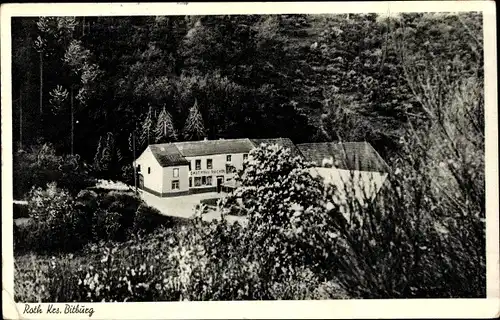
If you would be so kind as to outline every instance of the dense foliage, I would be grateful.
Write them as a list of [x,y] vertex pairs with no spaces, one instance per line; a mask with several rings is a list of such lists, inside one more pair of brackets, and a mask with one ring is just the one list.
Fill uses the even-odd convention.
[[49,144],[37,144],[26,150],[21,150],[14,153],[13,161],[14,185],[14,199],[21,199],[25,197],[32,187],[45,187],[47,183],[55,182],[61,187],[67,190],[72,194],[75,195],[81,190],[94,185],[96,180],[91,176],[91,169],[82,161],[78,155],[57,155],[53,147]]
[[[375,201],[361,201],[346,190],[347,200],[341,204],[331,201],[340,191],[309,174],[309,165],[278,146],[265,145],[252,151],[238,176],[240,187],[220,204],[209,201],[199,207],[197,217],[184,228],[157,230],[159,214],[131,195],[116,192],[100,195],[64,184],[67,175],[87,174],[78,170],[53,170],[62,176],[38,179],[21,185],[36,187],[28,195],[30,217],[37,222],[28,233],[38,246],[75,252],[55,254],[54,260],[45,255],[20,255],[16,260],[16,299],[23,301],[124,301],[459,297],[484,297],[486,291],[484,136],[484,99],[481,18],[480,14],[409,14],[386,18],[375,15],[339,15],[57,18],[13,19],[14,83],[16,106],[25,106],[24,118],[35,130],[23,133],[23,150],[39,137],[54,144],[57,151],[19,152],[19,165],[36,170],[74,162],[55,155],[72,152],[68,131],[74,133],[74,149],[101,176],[129,176],[133,141],[139,150],[150,142],[207,137],[291,137],[295,142],[344,139],[368,141],[387,148],[385,155],[392,170]],[[204,223],[201,217],[207,205],[218,205],[223,213],[245,215],[244,223],[223,220]],[[78,234],[78,248],[64,248],[70,236],[65,230]],[[55,180],[61,189],[44,184]],[[76,128],[67,119],[79,119]],[[17,175],[32,173],[19,169]],[[15,239],[31,239],[16,234]]]
[[176,224],[173,220],[163,216],[155,209],[148,206],[138,197],[132,193],[109,191],[103,194],[88,190],[82,190],[75,197],[64,189],[58,188],[55,183],[51,183],[45,188],[38,187],[31,190],[28,196],[28,208],[29,220],[26,224],[16,225],[14,230],[15,248],[17,252],[24,252],[29,251],[47,254],[55,252],[76,252],[90,243],[94,243],[114,241],[125,241],[131,239],[139,234],[149,234],[159,227],[171,227]]
[[[482,20],[479,13],[427,14],[414,13],[385,18],[375,14],[317,15],[94,17],[70,17],[16,18],[12,19],[13,63],[14,145],[30,146],[39,139],[52,143],[60,153],[78,153],[88,163],[105,158],[101,170],[120,168],[109,174],[114,175],[133,158],[131,135],[136,132],[136,156],[149,143],[182,139],[230,137],[289,137],[295,142],[337,140],[368,140],[381,152],[392,154],[399,148],[397,142],[407,121],[425,116],[425,105],[415,95],[415,87],[408,83],[408,78],[423,82],[412,70],[431,71],[437,66],[451,79],[482,70],[473,70],[477,60],[482,67]],[[106,144],[109,153],[102,154]]]

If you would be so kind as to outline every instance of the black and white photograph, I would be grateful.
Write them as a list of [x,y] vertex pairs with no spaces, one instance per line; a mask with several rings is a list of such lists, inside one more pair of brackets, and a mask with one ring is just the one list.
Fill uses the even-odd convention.
[[[489,139],[498,144],[497,128],[487,127],[488,118],[497,120],[496,87],[485,91],[489,71],[496,79],[496,58],[487,57],[484,49],[497,45],[485,28],[485,20],[496,16],[482,9],[454,11],[452,3],[443,11],[309,12],[303,2],[303,12],[233,14],[220,3],[217,12],[185,14],[190,4],[170,4],[184,8],[177,13],[159,12],[120,14],[105,11],[15,15],[2,22],[2,46],[9,39],[8,79],[2,75],[2,190],[8,175],[11,186],[3,198],[2,230],[9,230],[11,257],[2,264],[4,281],[6,277],[6,261],[11,261],[12,291],[7,294],[15,309],[15,318],[119,318],[118,314],[99,314],[98,307],[109,303],[159,302],[308,301],[459,299],[498,300],[498,278],[492,283],[487,277],[498,277],[498,230],[487,231],[487,206],[493,205],[488,224],[498,222],[498,188],[498,155],[486,157]],[[497,241],[487,248],[488,236]],[[246,3],[250,9],[262,4]]]

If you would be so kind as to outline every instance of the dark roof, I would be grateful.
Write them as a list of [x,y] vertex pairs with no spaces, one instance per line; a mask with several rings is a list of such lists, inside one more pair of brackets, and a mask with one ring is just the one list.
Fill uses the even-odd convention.
[[292,157],[298,156],[302,156],[301,152],[300,151],[294,143],[288,138],[271,138],[269,139],[251,139],[252,143],[257,147],[258,147],[262,144],[271,145],[276,144],[282,147],[284,147],[290,149]]
[[388,172],[388,166],[373,147],[367,142],[345,142],[343,143],[328,142],[324,143],[310,143],[298,144],[297,147],[302,153],[306,161],[315,162],[317,166],[323,166],[323,160],[333,158],[334,166],[338,169],[364,171]]
[[181,154],[185,157],[199,156],[219,154],[224,154],[247,153],[254,147],[250,140],[245,138],[246,139],[232,139],[208,140],[185,142],[179,142],[173,143],[178,149]]
[[183,156],[175,145],[170,143],[163,144],[154,144],[149,146],[153,154],[161,166],[164,167],[182,165],[188,165],[189,163]]

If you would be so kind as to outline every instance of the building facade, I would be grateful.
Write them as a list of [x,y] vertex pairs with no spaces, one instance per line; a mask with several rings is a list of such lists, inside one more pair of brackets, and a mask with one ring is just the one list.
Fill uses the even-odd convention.
[[344,171],[369,172],[379,176],[385,175],[387,171],[387,165],[367,142],[355,143],[341,143],[302,144],[296,145],[286,137],[276,139],[231,139],[209,140],[155,144],[149,145],[146,149],[134,162],[138,175],[138,186],[143,190],[161,197],[166,197],[207,192],[218,192],[227,191],[236,187],[235,178],[237,171],[243,169],[243,164],[252,149],[263,144],[277,144],[289,149],[293,156],[300,156],[309,161],[316,163],[317,170],[311,173],[321,175],[326,181]]

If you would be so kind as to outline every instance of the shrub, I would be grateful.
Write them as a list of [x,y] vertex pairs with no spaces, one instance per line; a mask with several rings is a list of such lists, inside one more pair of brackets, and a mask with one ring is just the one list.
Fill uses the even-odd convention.
[[30,191],[32,187],[45,187],[48,183],[55,182],[60,187],[68,190],[71,194],[75,195],[81,190],[94,185],[95,181],[91,176],[86,164],[81,161],[78,155],[67,155],[63,156],[57,155],[51,144],[44,144],[42,145],[36,145],[25,151],[19,151],[14,154],[13,168],[14,180],[14,199],[21,199]]
[[274,145],[264,145],[251,151],[245,168],[238,179],[242,184],[232,194],[223,200],[221,204],[224,214],[234,213],[235,209],[246,214],[247,222],[240,235],[235,236],[242,242],[238,245],[249,249],[242,253],[247,260],[257,262],[261,267],[261,276],[265,283],[275,281],[280,282],[282,278],[289,278],[297,269],[315,267],[326,253],[323,250],[326,237],[334,236],[333,231],[328,229],[331,217],[326,214],[327,198],[331,191],[319,178],[312,177],[309,172],[310,164],[304,162],[301,157],[292,158],[290,150]]
[[[409,297],[434,298],[477,298],[486,296],[486,267],[484,147],[484,107],[482,79],[477,75],[450,80],[446,71],[431,64],[430,70],[414,68],[408,81],[415,95],[421,103],[426,119],[409,125],[405,135],[401,137],[401,153],[393,162],[393,171],[383,192],[371,206],[354,208],[361,219],[350,224],[336,225],[343,242],[332,245],[330,250],[337,252],[337,259],[331,260],[336,279],[353,297],[368,298],[405,298]],[[426,77],[426,83],[418,82],[417,77]]]
[[93,237],[96,242],[101,240],[108,241],[123,241],[125,232],[120,222],[121,218],[121,214],[111,211],[112,212],[99,209],[94,216],[93,223]]
[[102,211],[113,212],[119,214],[118,222],[120,226],[116,235],[116,240],[124,241],[128,238],[133,230],[135,217],[138,207],[142,204],[142,200],[138,196],[131,192],[115,191],[111,191],[104,195],[100,201],[99,206]]
[[75,208],[75,203],[73,197],[65,190],[57,188],[55,183],[50,183],[46,189],[38,188],[33,189],[30,193],[28,203],[30,215],[32,222],[29,226],[30,235],[33,241],[33,248],[39,251],[62,250],[76,250],[89,241],[90,234],[87,231],[87,218],[80,211]]
[[126,184],[132,186],[134,186],[134,170],[132,165],[131,164],[127,164],[122,167],[120,180]]
[[141,232],[145,233],[149,233],[153,231],[157,228],[161,226],[166,227],[172,227],[174,224],[173,219],[170,217],[162,215],[157,209],[148,206],[142,203],[137,209],[134,219],[133,227],[132,229],[135,234]]

